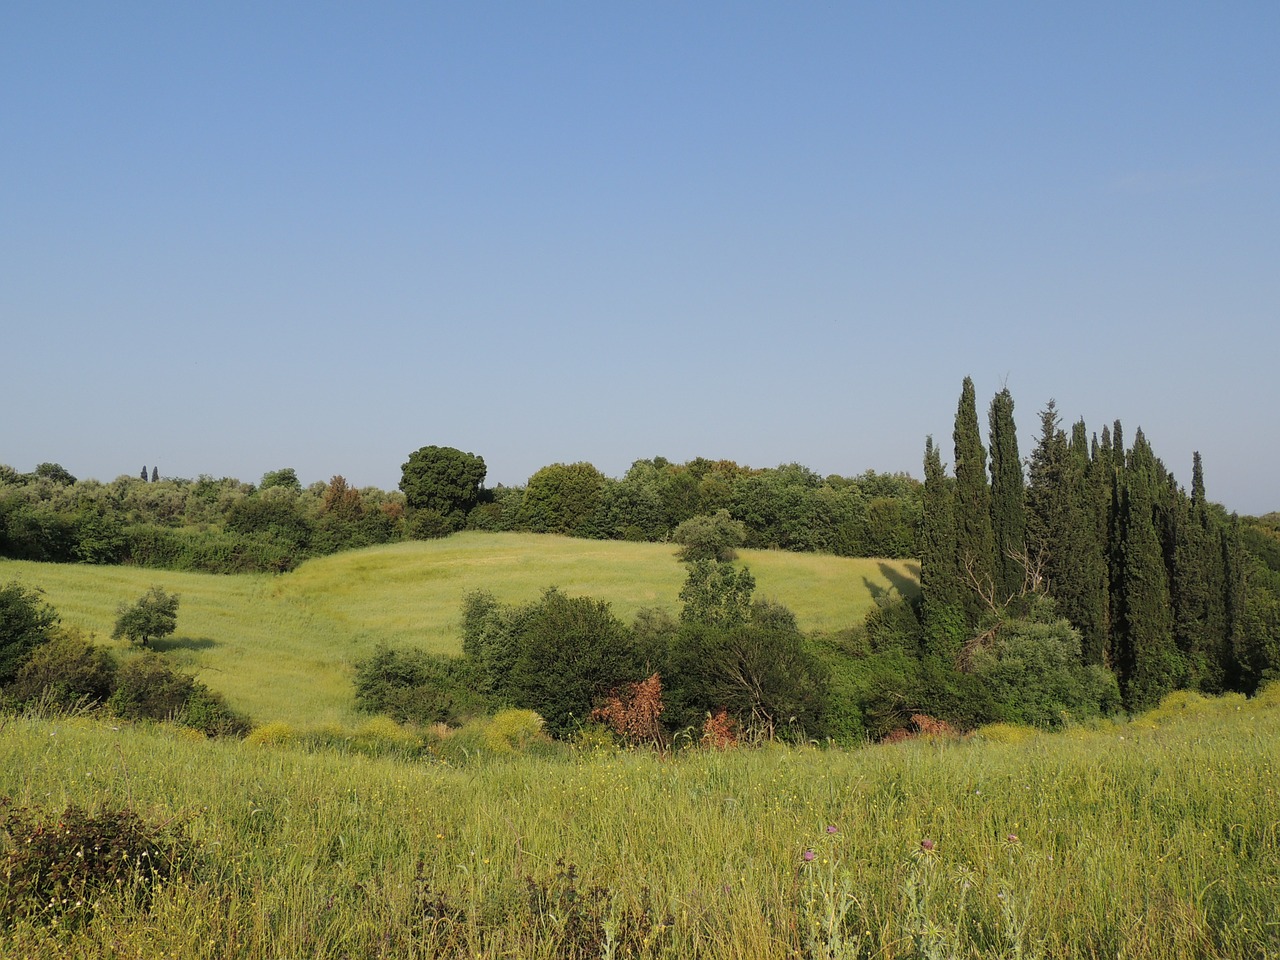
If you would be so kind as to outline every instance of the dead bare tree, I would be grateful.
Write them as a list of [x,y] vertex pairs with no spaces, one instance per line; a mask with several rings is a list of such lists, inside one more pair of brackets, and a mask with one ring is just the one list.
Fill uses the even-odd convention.
[[1028,548],[1020,551],[1011,549],[1007,551],[1007,556],[1019,564],[1023,571],[1023,583],[1020,589],[1001,599],[997,593],[993,580],[988,576],[982,576],[977,572],[975,559],[969,554],[964,557],[962,563],[964,584],[975,592],[994,618],[991,625],[966,641],[956,655],[955,666],[959,671],[968,672],[972,667],[973,657],[992,643],[1008,619],[1008,607],[1016,600],[1047,592],[1043,573],[1045,562],[1044,551],[1039,551],[1033,556]]

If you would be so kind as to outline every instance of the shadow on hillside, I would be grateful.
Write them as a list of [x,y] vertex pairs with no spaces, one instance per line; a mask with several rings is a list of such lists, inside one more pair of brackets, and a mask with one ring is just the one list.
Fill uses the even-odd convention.
[[172,637],[152,640],[148,647],[157,652],[169,652],[177,650],[204,650],[209,649],[217,645],[213,639],[205,637]]
[[919,575],[919,563],[907,563],[906,566],[909,571],[913,570],[915,574],[914,579],[889,564],[881,562],[879,566],[881,574],[903,598],[909,598],[917,596],[920,591],[918,579]]

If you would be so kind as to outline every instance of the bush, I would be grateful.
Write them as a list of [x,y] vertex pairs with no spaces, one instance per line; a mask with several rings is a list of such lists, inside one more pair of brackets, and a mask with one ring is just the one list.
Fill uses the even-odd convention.
[[244,738],[247,745],[260,746],[268,745],[273,746],[290,745],[298,740],[298,733],[290,724],[280,721],[274,721],[255,728]]
[[116,662],[108,650],[95,646],[79,629],[63,629],[47,642],[37,647],[5,693],[21,704],[41,699],[58,707],[69,708],[82,702],[101,703],[108,699],[115,687]]
[[508,709],[499,712],[489,719],[485,726],[484,739],[489,748],[497,752],[511,752],[524,749],[534,743],[546,740],[545,725],[542,717],[532,710],[522,709]]
[[178,717],[197,684],[193,676],[176,672],[157,654],[148,652],[125,660],[117,669],[117,686],[108,701],[108,707],[116,715],[124,719],[174,720]]
[[195,864],[196,847],[176,825],[151,825],[129,808],[108,809],[92,815],[78,806],[69,806],[57,817],[41,816],[23,808],[14,808],[8,798],[0,799],[2,859],[0,866],[0,927],[21,921],[74,928],[88,922],[103,899],[119,899],[145,909],[157,885],[189,873]]
[[208,737],[245,737],[253,726],[246,717],[232,710],[222,695],[211,690],[197,680],[193,685],[190,693],[177,716],[177,722],[186,727],[199,731]]
[[49,640],[58,619],[56,613],[34,592],[15,581],[0,586],[0,686],[13,680],[34,649]]
[[428,653],[419,649],[395,650],[381,645],[373,655],[357,664],[356,685],[356,704],[359,709],[372,713],[383,713],[397,721],[427,725],[440,722],[453,723],[486,712],[491,702],[479,689],[479,669],[470,659]]
[[347,745],[356,752],[370,756],[389,756],[412,757],[417,756],[423,748],[423,739],[411,730],[404,728],[386,715],[370,719],[355,730]]

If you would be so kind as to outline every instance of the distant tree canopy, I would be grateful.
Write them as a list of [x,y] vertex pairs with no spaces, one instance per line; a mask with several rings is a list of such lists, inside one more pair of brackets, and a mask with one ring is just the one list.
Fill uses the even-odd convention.
[[403,467],[400,488],[410,509],[428,512],[438,517],[445,532],[461,529],[467,516],[479,500],[481,487],[486,475],[486,465],[481,457],[449,447],[425,446],[411,453]]

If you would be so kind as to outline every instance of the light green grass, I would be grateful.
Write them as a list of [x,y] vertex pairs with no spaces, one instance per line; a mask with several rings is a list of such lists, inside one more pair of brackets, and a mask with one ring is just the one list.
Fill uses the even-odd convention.
[[[81,933],[54,937],[26,927],[0,935],[0,955],[20,957],[267,958],[301,957],[565,957],[556,911],[532,912],[524,878],[542,882],[572,862],[585,889],[599,884],[610,916],[645,904],[671,921],[638,956],[693,958],[1121,957],[1130,960],[1275,957],[1280,946],[1280,695],[1247,702],[1233,698],[1169,710],[1136,724],[1105,724],[1016,743],[902,744],[849,752],[778,748],[659,757],[645,753],[509,758],[455,768],[229,742],[194,743],[169,729],[111,729],[95,722],[10,719],[0,732],[0,795],[54,814],[68,803],[133,806],[155,821],[177,817],[204,846],[205,864],[195,878],[164,890],[152,912],[108,911]],[[444,919],[431,908],[439,896],[458,911]]]
[[[177,635],[156,645],[258,722],[285,721],[302,726],[352,722],[352,664],[383,642],[396,647],[414,645],[438,652],[459,652],[459,611],[465,593],[484,588],[506,604],[536,600],[547,587],[608,601],[626,623],[643,607],[662,607],[676,615],[685,571],[670,545],[591,541],[526,534],[463,533],[443,540],[377,547],[309,561],[287,575],[218,576],[131,568],[41,564],[0,559],[0,583],[13,579],[41,588],[66,622],[109,637],[119,603],[135,601],[153,583],[181,595]],[[896,586],[907,593],[917,589],[918,565],[911,562],[841,558],[770,551],[743,551],[741,560],[757,579],[757,596],[783,602],[795,612],[802,630],[836,630],[858,623],[878,593]]]

